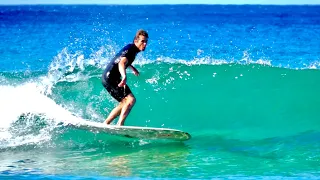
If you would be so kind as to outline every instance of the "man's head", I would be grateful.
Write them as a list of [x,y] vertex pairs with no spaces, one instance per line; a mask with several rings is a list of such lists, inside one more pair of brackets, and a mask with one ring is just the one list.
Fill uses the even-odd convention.
[[138,30],[136,34],[134,39],[134,43],[140,51],[144,51],[147,45],[148,41],[148,33],[146,31],[142,30]]

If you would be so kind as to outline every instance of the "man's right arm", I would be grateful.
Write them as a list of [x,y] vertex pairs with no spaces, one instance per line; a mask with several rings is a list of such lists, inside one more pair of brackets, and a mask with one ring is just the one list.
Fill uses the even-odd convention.
[[129,60],[125,57],[121,57],[119,64],[118,62],[119,69],[120,75],[121,73],[122,80],[119,84],[118,86],[121,87],[125,85],[126,85],[126,68],[125,68],[128,61]]

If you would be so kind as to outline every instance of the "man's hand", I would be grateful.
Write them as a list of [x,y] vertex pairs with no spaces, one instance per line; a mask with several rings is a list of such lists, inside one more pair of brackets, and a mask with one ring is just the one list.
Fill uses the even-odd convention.
[[135,76],[139,76],[139,71],[138,70],[134,70],[133,72]]
[[134,74],[134,75],[139,76],[140,73],[139,72],[134,66],[130,65],[129,67],[131,68]]
[[126,77],[124,77],[118,85],[120,87],[122,87],[126,85]]

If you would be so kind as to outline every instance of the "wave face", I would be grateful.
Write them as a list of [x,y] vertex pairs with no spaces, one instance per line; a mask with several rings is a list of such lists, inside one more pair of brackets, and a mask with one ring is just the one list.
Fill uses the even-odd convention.
[[[148,64],[136,65],[141,71],[141,76],[135,77],[132,73],[128,74],[128,83],[137,99],[137,103],[126,121],[126,125],[175,128],[185,130],[192,134],[193,138],[185,144],[165,144],[165,147],[169,146],[169,150],[156,143],[124,140],[98,133],[67,128],[66,123],[80,123],[86,119],[91,121],[102,122],[116,104],[102,87],[100,78],[102,69],[90,66],[80,69],[75,68],[72,73],[65,73],[56,81],[49,80],[50,75],[37,74],[34,76],[30,75],[24,83],[16,85],[9,85],[14,77],[25,76],[21,74],[5,74],[7,85],[1,86],[1,120],[1,136],[0,147],[4,153],[15,151],[21,154],[47,149],[57,157],[56,149],[75,153],[79,151],[94,151],[99,154],[108,152],[113,153],[111,161],[116,161],[120,158],[126,163],[143,161],[140,156],[148,158],[155,155],[153,151],[170,155],[170,151],[180,152],[169,161],[175,162],[182,157],[189,156],[200,156],[201,160],[185,160],[193,166],[197,167],[207,159],[216,157],[218,153],[229,153],[230,158],[238,164],[246,156],[253,158],[253,163],[258,163],[257,158],[266,158],[269,164],[274,165],[275,161],[291,161],[295,163],[304,164],[302,168],[313,169],[313,164],[319,157],[314,154],[320,145],[318,141],[320,129],[318,109],[320,86],[315,82],[319,82],[320,72],[316,70],[296,70],[280,68],[258,64],[194,64],[158,62]],[[90,169],[90,161],[81,161],[84,167]],[[204,168],[203,175],[210,176],[210,168]],[[125,154],[133,151],[137,153],[131,157]],[[228,163],[222,161],[219,167],[225,167]],[[146,154],[141,154],[145,148],[150,148]],[[193,174],[183,174],[188,177],[193,177],[198,173]],[[227,172],[241,169],[229,168]],[[93,157],[82,153],[81,157]],[[170,174],[174,172],[162,171],[159,176],[165,172]],[[59,168],[62,174],[68,172]],[[250,175],[260,174],[258,170]],[[305,159],[311,156],[315,158],[311,160]],[[264,164],[262,169],[269,169]],[[247,166],[247,172],[252,171]],[[281,169],[275,173],[281,174]],[[291,167],[285,166],[282,170]],[[113,176],[111,172],[107,176]],[[41,161],[44,157],[36,160]],[[68,170],[73,173],[79,172]]]

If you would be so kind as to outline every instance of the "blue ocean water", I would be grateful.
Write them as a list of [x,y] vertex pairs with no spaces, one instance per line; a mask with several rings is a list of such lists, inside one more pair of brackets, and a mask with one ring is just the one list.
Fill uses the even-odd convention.
[[[175,179],[250,178],[257,179],[270,178],[315,179],[319,178],[320,99],[320,6],[215,5],[37,5],[33,6],[0,6],[0,177],[4,179],[79,179],[83,178],[106,179],[161,179],[166,178]],[[123,139],[100,133],[68,128],[63,124],[70,121],[80,123],[84,119],[101,123],[116,104],[102,87],[100,77],[107,63],[124,45],[131,42],[138,28],[147,30],[150,38],[146,51],[138,55],[134,63],[141,75],[135,78],[129,70],[128,83],[138,101],[125,125],[174,128],[188,131],[193,139],[182,143]]]

